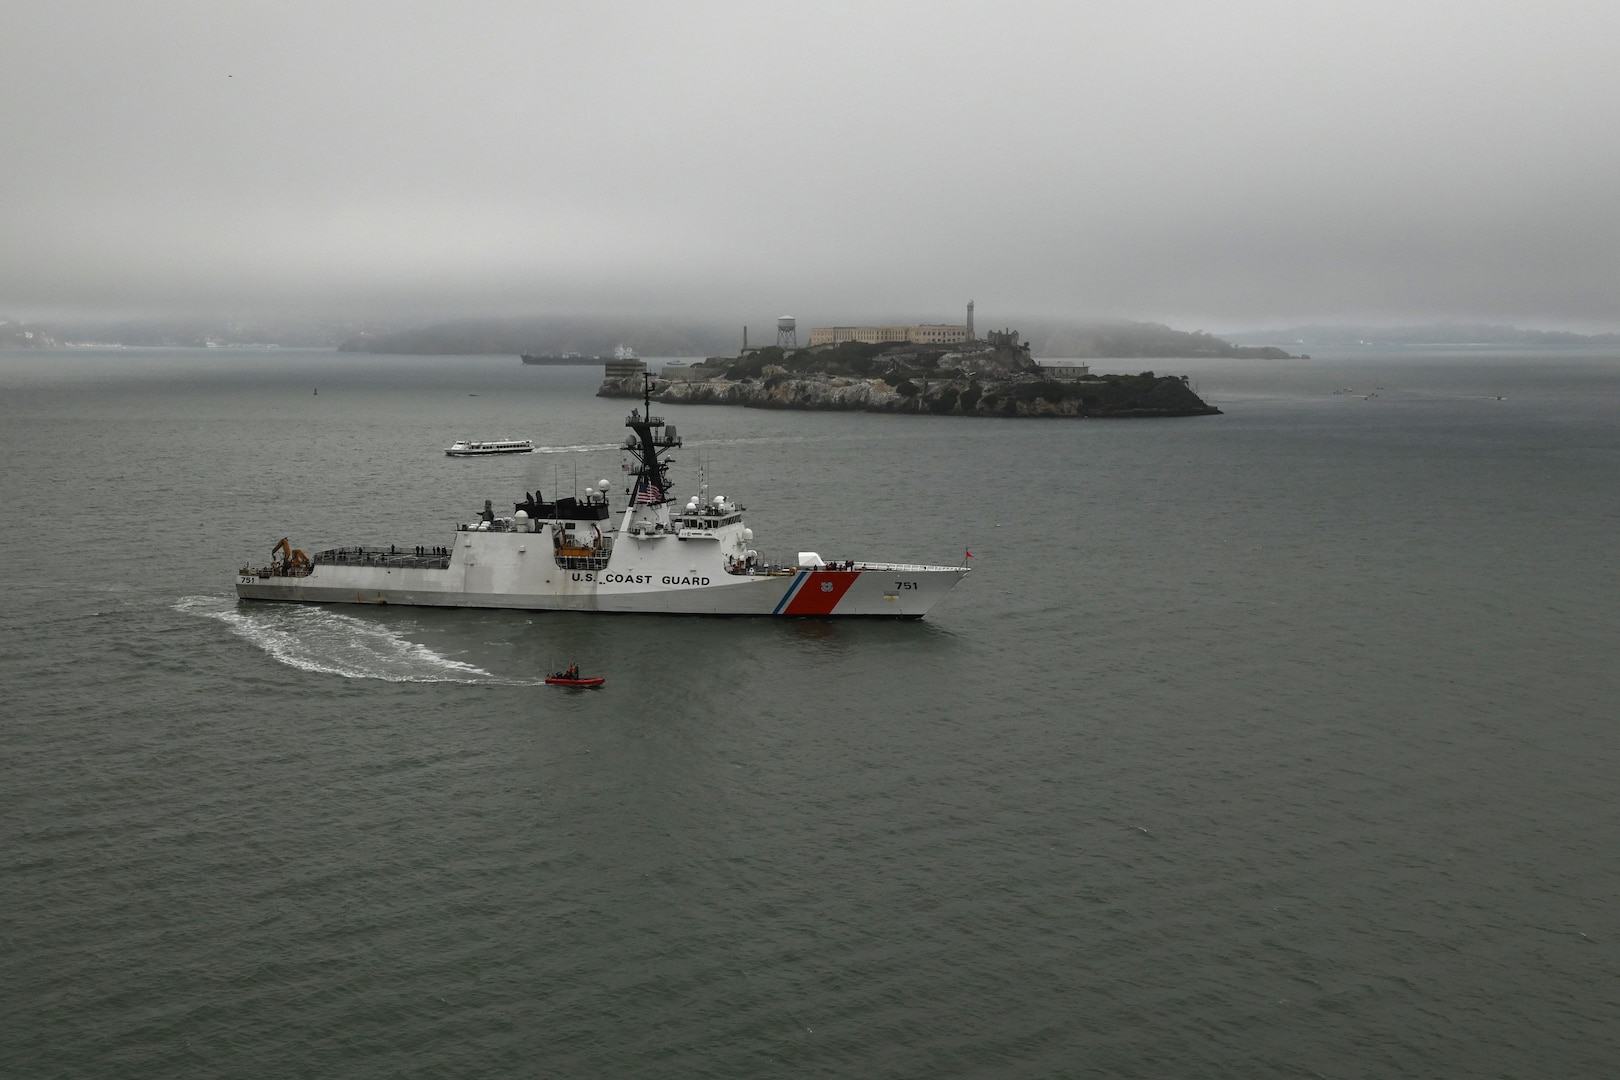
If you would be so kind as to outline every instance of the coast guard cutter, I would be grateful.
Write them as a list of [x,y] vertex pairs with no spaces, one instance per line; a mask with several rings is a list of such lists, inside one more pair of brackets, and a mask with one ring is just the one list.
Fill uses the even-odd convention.
[[681,505],[670,495],[669,452],[682,444],[674,428],[652,414],[649,377],[641,409],[633,409],[625,422],[632,481],[622,511],[610,505],[607,480],[583,496],[545,500],[537,490],[515,505],[511,516],[496,516],[488,501],[478,520],[459,524],[450,546],[339,547],[308,555],[282,540],[266,566],[243,566],[236,578],[237,597],[251,600],[704,615],[922,617],[970,571],[966,566],[925,565],[853,559],[829,563],[814,552],[800,552],[794,564],[764,562],[751,546],[753,532],[743,524],[743,508],[725,496],[694,498]]

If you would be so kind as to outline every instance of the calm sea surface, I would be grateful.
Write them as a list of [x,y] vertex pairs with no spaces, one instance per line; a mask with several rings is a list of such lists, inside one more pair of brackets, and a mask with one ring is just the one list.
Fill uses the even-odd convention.
[[[1620,357],[1611,352],[1366,352],[1295,362],[1169,361],[1226,415],[1174,421],[1006,421],[665,407],[687,442],[674,470],[686,495],[704,464],[712,489],[742,501],[762,554],[955,562],[971,549],[975,571],[921,623],[725,620],[261,605],[233,599],[233,572],[285,535],[307,551],[343,543],[441,544],[484,504],[618,476],[624,402],[595,399],[596,370],[523,368],[514,357],[406,358],[279,350],[0,351],[0,841],[0,1076],[15,1077],[1598,1076],[1620,1066]],[[548,452],[493,460],[447,459],[441,448],[465,436],[530,436]],[[573,661],[608,678],[599,694],[546,689],[543,672]]]

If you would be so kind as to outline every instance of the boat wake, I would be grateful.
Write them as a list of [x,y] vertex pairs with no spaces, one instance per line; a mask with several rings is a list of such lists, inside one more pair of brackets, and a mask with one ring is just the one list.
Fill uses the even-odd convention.
[[488,685],[540,685],[543,680],[503,678],[476,666],[446,657],[419,643],[409,641],[385,627],[325,608],[285,605],[243,612],[233,598],[193,596],[179,599],[172,607],[184,614],[214,619],[225,624],[233,633],[261,649],[281,663],[301,670],[356,679],[425,683],[446,682]]
[[535,447],[535,453],[543,454],[550,453],[578,453],[603,451],[621,449],[621,444],[614,443],[606,444],[581,444],[575,445],[541,446]]

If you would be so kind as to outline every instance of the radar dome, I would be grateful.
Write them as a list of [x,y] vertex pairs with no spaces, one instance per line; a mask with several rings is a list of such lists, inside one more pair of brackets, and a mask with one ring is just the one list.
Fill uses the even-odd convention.
[[605,493],[609,490],[610,485],[608,480],[604,478],[599,481],[598,486],[599,490]]

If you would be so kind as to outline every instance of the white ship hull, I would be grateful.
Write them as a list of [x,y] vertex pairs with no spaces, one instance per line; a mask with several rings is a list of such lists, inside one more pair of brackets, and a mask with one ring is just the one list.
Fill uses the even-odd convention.
[[445,569],[409,567],[410,557],[376,553],[374,564],[331,564],[318,559],[305,576],[239,573],[235,588],[239,598],[278,601],[604,612],[725,615],[921,617],[968,572],[968,568],[854,561],[849,570],[818,567],[739,573],[728,572],[718,537],[688,538],[667,534],[630,538],[617,544],[604,569],[570,569],[558,563],[544,522],[536,532],[460,532]]

